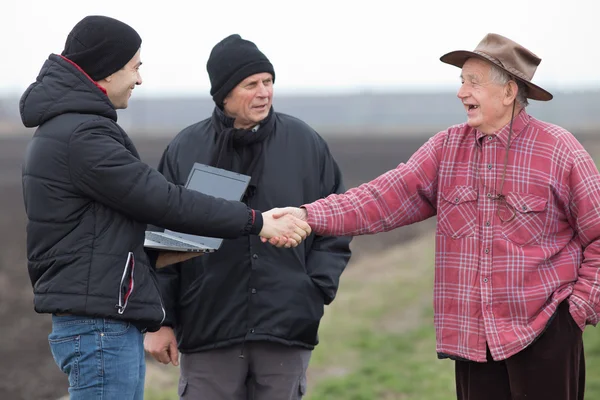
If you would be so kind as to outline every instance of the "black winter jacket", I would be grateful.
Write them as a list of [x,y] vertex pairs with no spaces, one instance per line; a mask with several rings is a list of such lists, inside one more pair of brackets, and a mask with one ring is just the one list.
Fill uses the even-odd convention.
[[142,329],[149,327],[157,328],[165,317],[154,270],[144,250],[144,232],[148,223],[183,232],[232,238],[259,232],[262,223],[252,225],[250,208],[240,202],[229,202],[186,190],[170,183],[160,173],[141,162],[133,143],[117,123],[117,112],[103,90],[75,65],[65,58],[52,54],[44,64],[37,79],[22,96],[20,106],[22,121],[26,127],[38,127],[26,150],[22,174],[23,193],[27,217],[27,250],[29,275],[34,289],[35,311],[42,313],[63,313],[128,320]]
[[[180,351],[187,353],[231,345],[245,341],[271,341],[312,349],[318,342],[317,330],[325,308],[335,297],[340,277],[350,258],[350,237],[324,237],[312,235],[295,249],[278,248],[262,243],[258,237],[247,237],[225,240],[218,251],[159,271],[158,276],[167,311],[166,325],[174,326]],[[247,201],[250,207],[263,211],[276,207],[299,206],[344,190],[340,171],[325,142],[314,130],[298,119],[281,113],[274,113],[275,124],[273,133],[265,139],[262,155],[264,163],[255,194]],[[158,169],[171,181],[178,184],[185,183],[194,162],[209,164],[215,145],[216,133],[210,118],[184,129],[170,144],[164,153]],[[215,109],[226,126],[233,126],[233,120],[225,116],[220,109]]]

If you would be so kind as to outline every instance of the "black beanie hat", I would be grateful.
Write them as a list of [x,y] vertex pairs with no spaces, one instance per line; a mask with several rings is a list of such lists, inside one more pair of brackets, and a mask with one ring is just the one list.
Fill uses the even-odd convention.
[[68,35],[62,55],[77,64],[82,69],[95,81],[105,78],[124,67],[132,58],[141,46],[142,39],[137,32],[127,24],[112,18],[104,16],[88,16],[78,22]]
[[242,39],[239,34],[234,34],[227,37],[214,46],[210,54],[207,64],[207,69],[211,84],[211,88],[210,92],[216,105],[222,106],[223,101],[230,91],[242,81],[253,74],[265,72],[270,73],[275,81],[275,74],[273,66],[268,59],[257,47],[253,42]]

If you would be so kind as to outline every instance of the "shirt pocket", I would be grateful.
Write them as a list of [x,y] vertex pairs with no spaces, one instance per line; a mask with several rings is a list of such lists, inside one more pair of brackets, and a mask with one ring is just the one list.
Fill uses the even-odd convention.
[[[547,202],[546,198],[533,194],[514,192],[509,192],[506,197],[506,202],[508,206],[505,210],[499,210],[504,213],[506,222],[501,223],[503,236],[510,241],[520,246],[539,243],[544,231]],[[504,208],[500,203],[498,206]],[[514,211],[514,217],[511,217]]]
[[441,198],[438,206],[437,221],[438,231],[442,234],[450,237],[454,239],[472,237],[476,235],[477,205],[478,193],[472,186],[457,186],[456,187],[444,189],[441,194]]

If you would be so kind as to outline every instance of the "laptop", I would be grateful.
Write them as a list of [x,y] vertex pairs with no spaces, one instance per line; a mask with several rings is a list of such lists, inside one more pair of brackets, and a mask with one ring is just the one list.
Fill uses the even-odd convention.
[[[250,176],[245,175],[210,166],[199,163],[195,163],[191,170],[185,187],[211,196],[228,200],[237,201],[241,200],[247,188],[250,181]],[[224,239],[218,238],[199,236],[167,230],[163,232],[146,231],[144,247],[167,251],[198,252],[210,253],[219,249]]]

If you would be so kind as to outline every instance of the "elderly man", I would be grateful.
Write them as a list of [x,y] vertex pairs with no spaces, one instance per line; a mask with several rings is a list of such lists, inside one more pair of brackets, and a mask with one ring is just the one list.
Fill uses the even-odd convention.
[[586,324],[596,325],[599,319],[600,283],[600,176],[593,160],[571,133],[560,127],[535,119],[526,112],[527,98],[548,102],[553,95],[530,81],[541,59],[522,46],[498,34],[488,34],[473,51],[455,51],[442,56],[441,61],[462,68],[461,85],[458,95],[467,115],[467,122],[437,133],[405,163],[366,184],[340,195],[333,195],[298,209],[279,210],[307,220],[316,234],[359,235],[386,231],[437,215],[434,305],[438,357],[455,359],[457,399],[545,399],[575,400],[583,398],[585,373],[582,334]]
[[[318,342],[317,332],[325,305],[332,302],[336,294],[340,276],[350,258],[350,237],[311,236],[294,250],[283,250],[263,245],[258,238],[226,240],[219,252],[161,270],[158,276],[167,312],[167,319],[160,331],[146,335],[145,348],[160,362],[177,364],[178,354],[175,332],[182,354],[179,393],[182,398],[221,400],[292,400],[301,398],[306,390],[306,371],[312,350]],[[272,106],[275,75],[274,66],[255,44],[232,34],[213,47],[207,65],[215,107],[211,117],[187,127],[168,145],[158,169],[173,183],[185,182],[189,170],[195,161],[252,176],[243,201],[251,207],[263,210],[290,204],[299,205],[344,191],[341,173],[324,140],[305,123],[293,117],[274,111]]]
[[68,376],[71,399],[143,399],[145,370],[142,332],[158,328],[165,316],[153,268],[190,258],[186,253],[153,255],[149,260],[144,249],[144,233],[147,222],[187,233],[248,240],[249,235],[276,236],[282,234],[296,245],[310,230],[305,222],[290,220],[280,224],[268,214],[262,214],[240,202],[229,202],[176,186],[140,160],[135,146],[117,122],[117,109],[125,109],[134,88],[141,83],[141,38],[133,28],[123,22],[104,16],[88,16],[77,23],[68,36],[62,54],[51,54],[37,77],[22,96],[20,107],[23,124],[37,129],[27,149],[23,166],[23,193],[27,217],[27,252],[29,273],[35,294],[34,303],[36,312],[52,314],[52,332],[49,337],[50,348],[57,364]]

